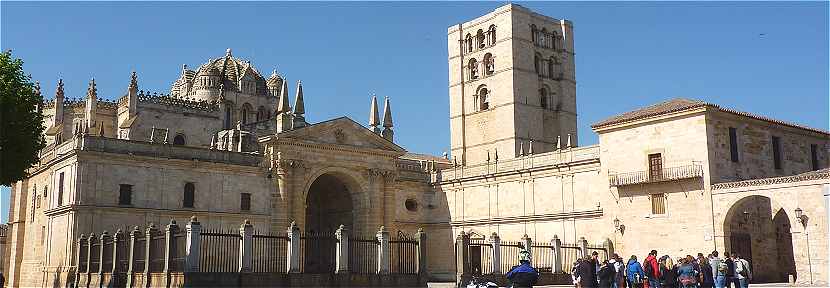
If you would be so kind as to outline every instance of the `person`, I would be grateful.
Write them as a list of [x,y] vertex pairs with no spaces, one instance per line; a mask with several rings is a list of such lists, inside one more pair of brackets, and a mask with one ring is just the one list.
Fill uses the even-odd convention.
[[665,256],[660,263],[660,287],[669,288],[677,288],[677,271],[673,261],[671,257]]
[[698,259],[698,263],[701,268],[699,276],[699,282],[700,288],[714,288],[714,279],[713,270],[709,267],[711,267],[708,259],[712,257],[710,254],[708,258],[701,255]]
[[658,262],[657,258],[657,251],[652,249],[644,261],[643,269],[646,277],[648,281],[647,285],[651,288],[660,288],[660,281],[661,273]]
[[531,266],[531,258],[530,253],[526,250],[521,250],[518,255],[519,261],[519,265],[515,266],[508,272],[506,276],[512,287],[519,288],[531,288],[537,281],[539,277],[539,272]]
[[5,281],[5,280],[4,276],[2,272],[0,272],[0,287],[4,287]]
[[597,274],[600,268],[601,262],[600,264],[598,253],[597,251],[593,251],[591,254],[591,261],[594,269],[593,270],[593,274],[592,276],[596,284],[597,282],[598,284],[598,279]]
[[710,259],[709,260],[710,266],[712,267],[714,279],[714,288],[725,288],[725,280],[727,269],[726,265],[718,256],[718,251],[713,251]]
[[645,275],[641,265],[637,260],[637,258],[635,255],[631,255],[630,259],[628,261],[626,271],[626,275],[628,282],[628,288],[639,288],[643,286],[641,284],[644,278],[645,280]]
[[752,276],[750,266],[747,260],[741,258],[740,254],[734,253],[732,255],[733,261],[735,265],[736,278],[738,279],[738,283],[740,288],[748,288],[748,283]]
[[738,288],[740,287],[736,277],[735,276],[735,267],[734,262],[729,252],[724,252],[724,262],[727,267],[725,278],[725,287],[731,287]]
[[611,263],[613,263],[615,275],[612,285],[613,288],[624,288],[625,284],[624,265],[620,256],[616,253],[612,255],[612,259]]
[[578,267],[576,272],[579,278],[579,287],[586,288],[592,288],[597,287],[598,283],[596,277],[595,267],[590,257],[586,257],[581,262]]
[[615,275],[614,269],[614,265],[608,260],[601,262],[600,269],[597,273],[598,277],[598,288],[611,288]]
[[581,264],[582,260],[581,258],[577,258],[577,259],[573,264],[571,271],[572,280],[574,285],[574,287],[580,288],[581,278],[578,269]]
[[681,263],[677,271],[678,276],[678,280],[680,287],[687,288],[697,288],[698,279],[698,272],[695,268],[695,264],[692,257],[688,254],[687,257],[681,259]]

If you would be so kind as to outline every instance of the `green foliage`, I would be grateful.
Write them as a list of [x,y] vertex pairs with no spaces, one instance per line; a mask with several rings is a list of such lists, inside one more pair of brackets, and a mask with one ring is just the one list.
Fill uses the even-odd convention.
[[27,170],[39,160],[38,152],[45,147],[45,141],[43,137],[43,117],[37,107],[43,103],[42,96],[36,92],[30,76],[26,75],[23,70],[23,61],[13,57],[10,50],[0,53],[0,185],[10,186],[14,182],[18,181],[27,177]]

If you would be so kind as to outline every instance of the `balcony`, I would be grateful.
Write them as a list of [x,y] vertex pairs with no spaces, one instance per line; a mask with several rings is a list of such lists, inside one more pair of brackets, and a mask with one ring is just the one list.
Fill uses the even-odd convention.
[[643,171],[620,173],[609,173],[609,182],[611,186],[623,186],[640,184],[664,182],[684,179],[703,178],[703,167],[699,164],[690,164],[692,165],[687,165],[661,169],[657,171]]

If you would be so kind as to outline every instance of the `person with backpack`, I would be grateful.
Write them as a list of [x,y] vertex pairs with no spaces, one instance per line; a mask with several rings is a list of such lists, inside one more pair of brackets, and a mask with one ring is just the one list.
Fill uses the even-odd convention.
[[739,288],[740,285],[736,276],[735,275],[735,263],[731,256],[730,252],[725,252],[724,262],[727,267],[725,287],[732,287]]
[[658,262],[657,257],[657,250],[651,250],[649,254],[644,261],[643,269],[646,277],[648,281],[648,286],[651,288],[660,288],[660,281],[661,273]]
[[518,287],[527,288],[532,288],[539,278],[539,272],[531,266],[531,254],[526,250],[521,250],[518,255],[519,261],[519,265],[515,266],[506,274],[506,278],[509,280],[511,287],[520,288]]
[[738,280],[738,287],[743,288],[748,288],[748,283],[752,276],[750,266],[747,260],[741,258],[739,254],[733,252],[732,256],[735,267],[736,277]]
[[714,288],[725,288],[725,279],[727,268],[725,264],[718,256],[718,251],[713,251],[709,260],[710,265],[712,268],[714,279]]
[[597,273],[598,281],[598,288],[611,288],[615,276],[614,267],[613,263],[610,263],[609,260],[604,260],[600,265],[600,269]]
[[592,260],[590,257],[585,257],[581,262],[577,268],[577,273],[580,279],[578,287],[587,288],[592,288],[597,287],[598,283],[596,279],[596,270]]
[[670,256],[661,257],[660,266],[660,287],[667,288],[677,288],[677,271],[673,261]]
[[637,261],[637,257],[635,255],[631,255],[630,259],[628,261],[626,268],[626,275],[628,282],[628,288],[638,288],[642,287],[642,282],[645,278],[645,274],[640,263]]
[[698,288],[698,271],[694,268],[696,267],[692,257],[690,255],[684,258],[681,258],[681,263],[677,271],[678,276],[678,280],[680,287],[687,288]]
[[622,258],[616,253],[612,256],[614,260],[613,263],[615,270],[615,278],[612,284],[612,288],[625,288],[625,269]]

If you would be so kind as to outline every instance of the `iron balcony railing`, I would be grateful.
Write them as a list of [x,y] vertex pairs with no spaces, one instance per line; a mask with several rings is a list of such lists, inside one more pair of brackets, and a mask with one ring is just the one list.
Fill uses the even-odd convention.
[[703,177],[703,167],[699,164],[690,164],[692,165],[687,165],[661,169],[656,171],[641,171],[621,173],[609,173],[609,182],[611,186],[621,186],[661,182]]

